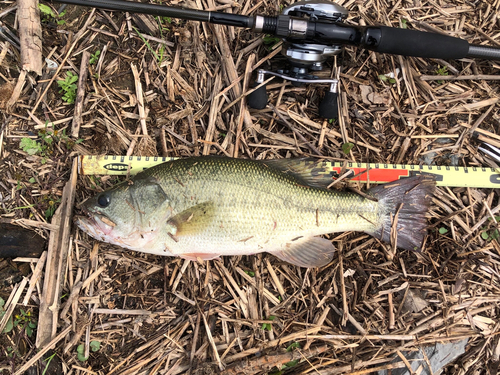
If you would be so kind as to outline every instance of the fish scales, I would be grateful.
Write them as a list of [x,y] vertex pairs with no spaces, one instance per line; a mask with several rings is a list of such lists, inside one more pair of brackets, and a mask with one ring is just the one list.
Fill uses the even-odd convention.
[[[149,169],[136,176],[129,184],[122,184],[89,200],[82,205],[87,217],[77,219],[78,225],[92,236],[134,250],[165,255],[179,256],[189,259],[212,259],[222,255],[244,255],[267,251],[289,262],[302,266],[319,266],[331,260],[334,249],[330,241],[317,237],[322,234],[344,231],[361,231],[375,235],[386,241],[390,238],[390,217],[398,208],[393,198],[403,192],[412,191],[399,205],[400,220],[405,225],[418,230],[427,209],[434,184],[423,178],[411,179],[390,189],[377,188],[372,190],[378,201],[369,199],[357,194],[318,187],[309,177],[311,169],[321,167],[320,161],[307,166],[303,160],[291,161],[256,161],[215,157],[201,157],[176,160]],[[410,248],[422,240],[404,232],[400,243]],[[302,167],[302,173],[295,173],[294,167]],[[104,207],[98,203],[107,203]]]
[[[146,175],[156,178],[172,201],[173,214],[181,212],[192,206],[208,201],[213,201],[216,208],[213,221],[206,230],[206,236],[195,236],[189,243],[198,246],[210,246],[214,241],[221,255],[233,253],[239,249],[245,252],[254,244],[262,246],[275,240],[286,240],[302,236],[353,230],[370,230],[379,219],[378,203],[355,194],[308,187],[303,185],[294,177],[277,171],[262,163],[243,161],[236,159],[209,158],[194,163],[190,160],[184,160],[176,164],[174,168],[144,171]],[[171,240],[166,241],[172,245]]]

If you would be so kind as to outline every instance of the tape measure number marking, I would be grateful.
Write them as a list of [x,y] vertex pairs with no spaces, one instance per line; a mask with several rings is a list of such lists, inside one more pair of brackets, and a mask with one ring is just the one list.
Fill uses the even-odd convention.
[[[435,177],[438,186],[485,188],[500,188],[500,173],[493,168],[473,167],[429,166],[391,164],[340,162],[325,162],[326,167],[333,179],[338,178],[349,169],[351,173],[346,177],[352,181],[376,183],[385,183],[408,177],[424,174],[431,174]],[[78,170],[81,175],[124,175],[128,174],[134,175],[143,170],[159,164],[177,159],[168,157],[111,156],[107,155],[100,156],[90,155],[78,156]]]

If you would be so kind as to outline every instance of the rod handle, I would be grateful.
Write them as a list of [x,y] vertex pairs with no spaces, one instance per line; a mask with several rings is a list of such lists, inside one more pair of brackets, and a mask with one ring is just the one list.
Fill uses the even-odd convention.
[[[408,56],[428,58],[453,59],[458,59],[466,57],[469,51],[469,43],[465,40],[445,35],[406,29],[378,26],[380,27],[367,27],[365,31],[364,40],[364,47],[377,52]],[[378,40],[377,45],[370,45],[372,40]]]

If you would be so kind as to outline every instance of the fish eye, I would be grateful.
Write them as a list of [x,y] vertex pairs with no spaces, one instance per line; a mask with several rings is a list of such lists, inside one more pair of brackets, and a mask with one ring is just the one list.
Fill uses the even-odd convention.
[[110,197],[106,194],[102,194],[98,196],[97,201],[97,202],[100,207],[107,207],[110,203]]

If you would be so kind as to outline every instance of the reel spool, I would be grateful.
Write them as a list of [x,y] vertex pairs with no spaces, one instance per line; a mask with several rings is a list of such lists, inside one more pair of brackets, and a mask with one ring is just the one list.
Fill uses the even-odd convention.
[[248,95],[247,102],[250,107],[263,110],[267,103],[266,89],[263,84],[266,74],[277,76],[296,84],[313,84],[326,83],[330,85],[319,107],[319,115],[329,119],[338,118],[338,79],[320,79],[312,73],[322,69],[324,63],[327,59],[340,53],[343,45],[350,45],[380,53],[427,58],[451,59],[472,58],[482,58],[490,60],[500,60],[500,48],[489,46],[469,44],[466,40],[446,35],[384,26],[368,26],[360,27],[343,23],[348,14],[347,9],[328,0],[301,0],[284,9],[283,13],[276,16],[260,15],[246,15],[190,9],[132,1],[118,0],[54,0],[63,3],[127,12],[148,14],[245,28],[257,33],[270,34],[282,38],[284,43],[283,52],[290,65],[288,69],[274,72],[259,69],[254,85],[257,89]]
[[[257,73],[257,78],[252,87],[261,86],[247,96],[247,104],[253,109],[262,109],[266,107],[268,98],[265,85],[261,85],[265,80],[265,75],[272,75],[290,81],[295,85],[329,83],[329,88],[319,106],[319,116],[329,119],[336,119],[338,115],[338,79],[321,79],[312,73],[322,70],[324,62],[331,57],[340,54],[342,50],[342,44],[337,43],[327,44],[309,43],[291,36],[282,38],[283,42],[282,54],[286,57],[289,64],[289,69],[274,72],[261,69]],[[283,10],[283,15],[311,20],[335,23],[341,22],[348,17],[348,10],[340,5],[324,0],[302,0],[291,5]],[[290,29],[290,25],[284,25],[285,29]]]

